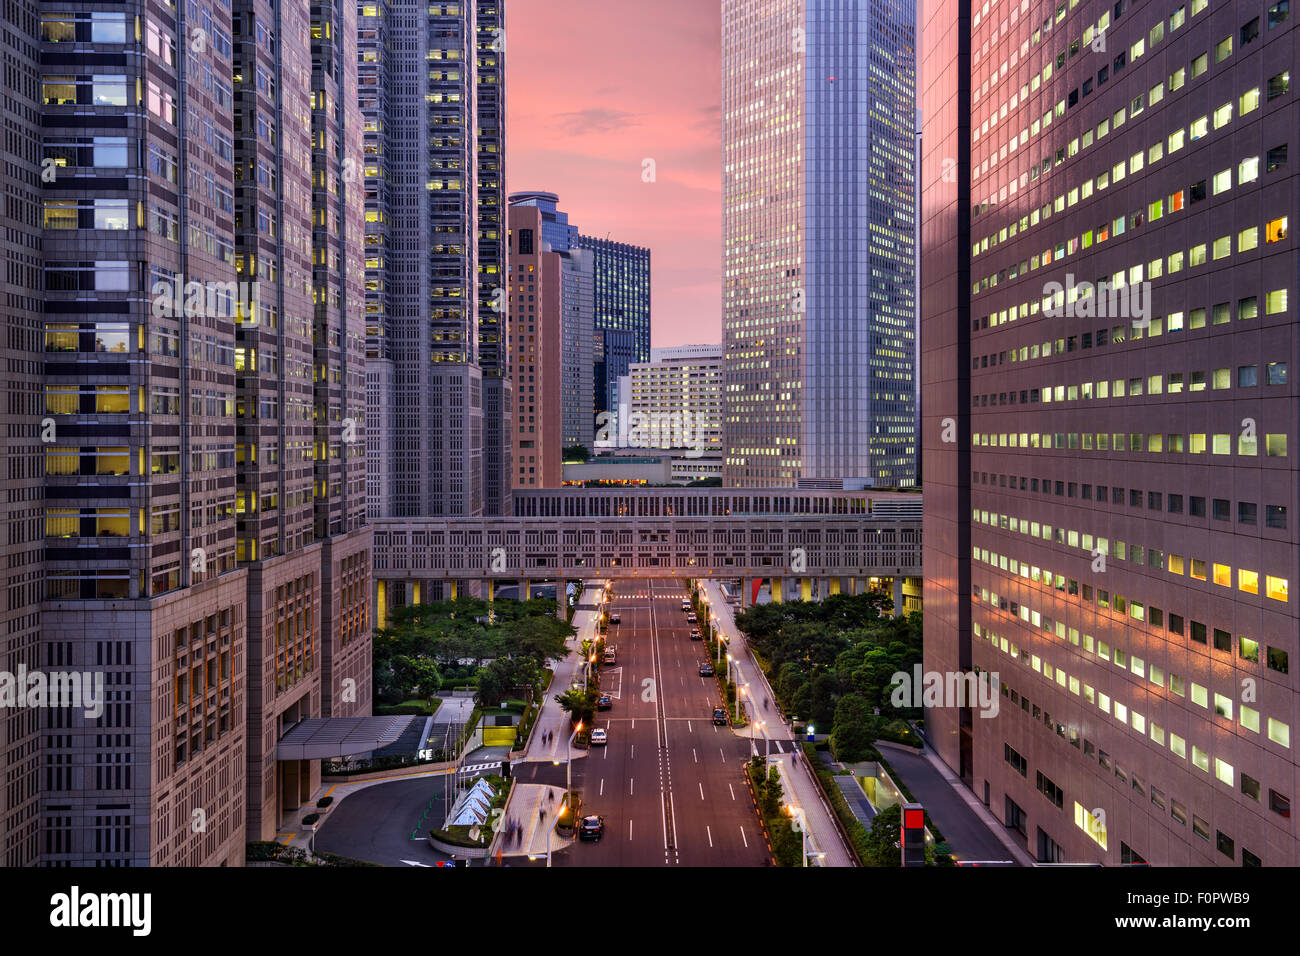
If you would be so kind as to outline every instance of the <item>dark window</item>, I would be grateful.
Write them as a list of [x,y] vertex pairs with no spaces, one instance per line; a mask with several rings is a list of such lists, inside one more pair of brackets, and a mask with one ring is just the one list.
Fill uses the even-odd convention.
[[1213,499],[1213,519],[1223,521],[1229,520],[1230,506],[1230,502],[1225,499]]
[[1262,863],[1260,859],[1249,851],[1243,848],[1242,853],[1242,867],[1261,867]]
[[1207,644],[1207,626],[1202,622],[1194,620],[1190,622],[1190,638],[1197,643],[1203,644]]
[[1291,817],[1290,808],[1290,799],[1276,791],[1269,789],[1269,806],[1270,810],[1285,818]]
[[1272,172],[1286,165],[1288,160],[1287,157],[1287,144],[1283,144],[1267,150],[1266,159],[1266,172]]
[[1235,845],[1233,840],[1221,831],[1216,831],[1216,846],[1219,852],[1231,859],[1235,859]]
[[1023,809],[1018,806],[1008,795],[1005,799],[1005,823],[1008,828],[1016,830],[1022,835],[1026,835],[1027,817]]
[[1213,645],[1216,650],[1231,652],[1232,646],[1231,634],[1224,630],[1217,628],[1213,628]]
[[1180,636],[1184,634],[1184,620],[1183,616],[1171,612],[1169,616],[1169,631]]
[[1205,517],[1206,513],[1206,505],[1205,498],[1200,496],[1191,496],[1189,499],[1189,507],[1188,512],[1191,517]]
[[1270,30],[1284,22],[1289,18],[1289,0],[1279,0],[1281,1],[1269,7],[1267,13],[1267,17],[1268,29]]
[[1258,802],[1260,799],[1260,786],[1259,781],[1248,775],[1243,773],[1241,777],[1241,792],[1245,795]]
[[1253,525],[1257,524],[1257,504],[1250,502],[1238,502],[1238,523]]
[[1148,861],[1135,851],[1125,843],[1121,841],[1121,865],[1146,865]]
[[1258,17],[1255,17],[1242,26],[1240,32],[1240,37],[1242,45],[1247,44],[1258,38],[1260,31],[1260,21]]
[[1147,499],[1147,505],[1148,509],[1159,511],[1163,509],[1163,497],[1161,493],[1157,492],[1148,492]]
[[1169,494],[1167,499],[1168,511],[1172,514],[1181,514],[1183,511],[1183,496],[1179,494]]
[[1269,646],[1268,650],[1267,659],[1267,664],[1269,668],[1284,674],[1289,672],[1289,656],[1286,650]]
[[1100,85],[1106,83],[1109,78],[1110,66],[1104,66],[1098,71],[1097,78],[1097,84]]
[[1268,80],[1267,99],[1271,100],[1287,93],[1289,88],[1289,71],[1275,75]]
[[1266,505],[1266,526],[1270,528],[1282,529],[1286,529],[1287,525],[1287,511],[1286,506],[1274,505]]
[[1206,184],[1206,180],[1202,180],[1189,186],[1189,195],[1191,203],[1195,203],[1205,199],[1207,197]]

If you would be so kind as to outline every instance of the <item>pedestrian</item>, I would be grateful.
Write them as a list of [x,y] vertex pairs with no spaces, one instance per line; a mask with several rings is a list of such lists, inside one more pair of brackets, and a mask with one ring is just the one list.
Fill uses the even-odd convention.
[[544,823],[545,819],[546,813],[545,809],[539,809],[539,822]]

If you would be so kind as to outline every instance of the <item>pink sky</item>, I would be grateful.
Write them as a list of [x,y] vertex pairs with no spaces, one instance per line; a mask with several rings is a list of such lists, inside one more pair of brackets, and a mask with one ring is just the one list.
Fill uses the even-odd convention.
[[[583,233],[649,247],[652,251],[652,340],[654,347],[721,341],[720,76],[720,3],[702,0],[507,0],[508,138],[507,185],[510,192],[543,189],[560,195],[560,207]],[[655,160],[657,181],[642,182],[643,160]]]

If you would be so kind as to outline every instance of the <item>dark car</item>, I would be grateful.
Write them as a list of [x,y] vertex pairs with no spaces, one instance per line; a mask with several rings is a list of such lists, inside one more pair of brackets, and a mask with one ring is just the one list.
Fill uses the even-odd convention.
[[718,707],[713,708],[713,721],[714,725],[727,725],[729,722],[727,712],[724,708]]
[[703,662],[699,668],[699,676],[704,677],[710,677],[715,675],[715,671],[713,665],[709,662]]
[[609,622],[611,624],[616,625],[620,624],[620,615],[616,613],[610,615]]
[[612,698],[608,695],[602,695],[598,698],[597,705],[597,709],[601,711],[612,709]]
[[603,835],[604,827],[603,816],[590,815],[582,818],[579,824],[579,839],[583,841],[599,841]]

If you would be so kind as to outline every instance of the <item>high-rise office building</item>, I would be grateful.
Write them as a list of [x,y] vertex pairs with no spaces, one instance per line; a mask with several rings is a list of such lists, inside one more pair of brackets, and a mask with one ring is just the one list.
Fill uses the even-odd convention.
[[561,255],[546,249],[542,237],[542,212],[534,206],[516,205],[509,209],[509,298],[512,362],[515,373],[515,406],[512,417],[514,469],[513,487],[522,488],[556,488],[562,484],[561,339]]
[[579,446],[590,450],[594,447],[595,425],[594,398],[594,274],[590,250],[574,248],[559,254],[562,273],[561,371],[562,443],[565,448]]
[[247,840],[269,838],[319,780],[319,764],[277,760],[276,741],[299,718],[370,712],[370,535],[364,526],[361,438],[363,334],[358,177],[361,149],[355,66],[355,7],[277,8],[239,0],[231,7],[196,1],[165,12],[143,2],[100,4],[92,11],[6,6],[7,108],[15,111],[5,147],[22,157],[7,181],[10,249],[4,301],[11,393],[10,489],[11,557],[5,668],[81,673],[104,688],[98,705],[12,711],[3,723],[10,780],[1,807],[7,865],[239,865]]
[[638,359],[635,332],[623,329],[596,329],[593,340],[593,399],[597,430],[597,441],[601,440],[601,433],[611,436],[617,434],[617,416],[619,408],[619,380],[628,376],[631,365]]
[[575,241],[576,247],[591,251],[593,262],[595,307],[594,326],[598,338],[602,332],[625,333],[630,337],[631,352],[627,363],[621,361],[626,340],[619,334],[607,338],[608,354],[620,356],[620,361],[605,363],[605,382],[596,381],[597,413],[613,406],[609,402],[616,401],[617,377],[627,374],[627,364],[635,361],[648,361],[650,356],[651,288],[651,251],[647,248],[579,234]]
[[977,6],[967,0],[925,0],[923,7],[923,295],[926,585],[925,670],[997,680],[999,707],[928,707],[925,725],[941,756],[1039,860],[1112,864],[1296,866],[1295,786],[1297,607],[1289,589],[1297,551],[1296,384],[1296,247],[1288,219],[1297,209],[1296,139],[1300,113],[1289,85],[1296,26],[1286,2],[1211,6],[1205,0],[1160,4],[1085,0],[1067,7],[1039,2]]
[[915,9],[913,0],[723,0],[723,315],[726,376],[726,483],[739,487],[785,486],[804,481],[844,487],[915,485],[914,211]]
[[713,458],[721,455],[723,402],[722,390],[723,360],[721,345],[688,345],[652,349],[650,363],[632,363],[629,372],[629,425],[637,439],[631,443],[636,447],[667,449],[685,449]]
[[559,198],[557,194],[543,191],[525,191],[512,193],[510,197],[511,205],[536,206],[541,212],[543,221],[542,230],[542,239],[549,247],[550,251],[562,253],[567,252],[577,245],[578,229],[569,223],[568,214],[558,209]]
[[506,135],[505,0],[477,0],[477,85],[476,118],[478,187],[479,361],[483,377],[483,490],[485,515],[507,514],[511,482],[511,430],[513,398],[506,326],[506,256],[507,252]]
[[[367,227],[366,278],[369,337],[368,412],[370,425],[387,439],[372,441],[367,452],[372,515],[482,515],[484,508],[484,387],[480,356],[480,314],[501,300],[485,294],[478,256],[480,227],[491,206],[480,209],[478,187],[481,162],[491,166],[491,153],[477,149],[477,108],[481,92],[491,105],[493,97],[477,80],[478,61],[499,35],[478,30],[476,4],[423,4],[404,0],[362,6],[362,62],[367,141]],[[500,349],[489,350],[495,369]],[[501,186],[496,180],[490,190],[499,197]],[[499,61],[494,61],[489,74],[499,73]]]

